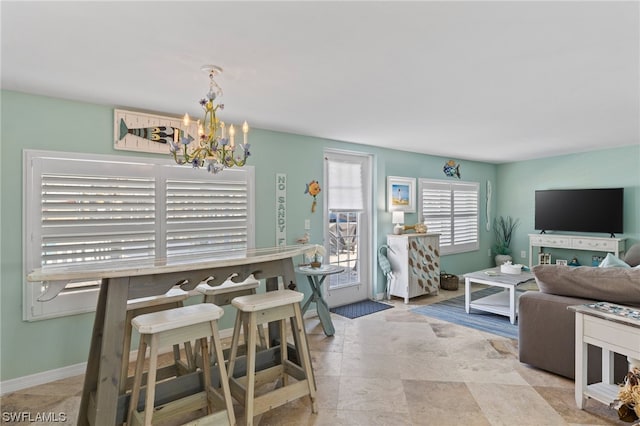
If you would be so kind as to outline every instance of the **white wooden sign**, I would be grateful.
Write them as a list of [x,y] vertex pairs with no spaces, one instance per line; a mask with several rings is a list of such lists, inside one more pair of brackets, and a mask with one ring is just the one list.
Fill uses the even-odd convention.
[[276,192],[275,190],[276,200],[276,246],[286,246],[286,174],[277,173],[275,182],[276,186]]
[[192,120],[187,128],[181,118],[156,115],[132,111],[114,109],[114,148],[118,150],[124,150],[163,154],[169,154],[170,141],[178,141],[179,133],[186,130],[187,134],[196,139],[198,134],[197,129],[197,122]]

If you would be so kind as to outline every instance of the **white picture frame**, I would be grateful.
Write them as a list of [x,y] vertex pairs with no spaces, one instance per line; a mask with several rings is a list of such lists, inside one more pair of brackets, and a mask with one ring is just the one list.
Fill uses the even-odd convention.
[[396,211],[400,211],[408,213],[416,213],[416,178],[401,177],[395,176],[387,176],[387,210],[391,212]]

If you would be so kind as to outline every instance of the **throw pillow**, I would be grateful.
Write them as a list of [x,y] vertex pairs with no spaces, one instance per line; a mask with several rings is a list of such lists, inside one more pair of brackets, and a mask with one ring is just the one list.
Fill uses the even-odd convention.
[[640,243],[637,243],[630,247],[627,251],[624,258],[624,261],[632,267],[640,265]]
[[638,306],[640,305],[640,269],[587,267],[583,266],[571,268],[559,265],[536,265],[533,270],[540,292],[551,294],[601,301]]
[[614,267],[627,268],[631,268],[631,266],[624,261],[615,256],[611,253],[608,253],[607,255],[599,265],[599,267],[606,268]]

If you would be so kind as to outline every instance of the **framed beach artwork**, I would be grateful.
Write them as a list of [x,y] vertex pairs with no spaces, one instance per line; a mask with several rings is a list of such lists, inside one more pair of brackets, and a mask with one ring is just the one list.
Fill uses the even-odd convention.
[[387,211],[401,211],[410,213],[414,213],[416,210],[416,199],[415,195],[416,179],[403,177],[389,176],[387,178]]

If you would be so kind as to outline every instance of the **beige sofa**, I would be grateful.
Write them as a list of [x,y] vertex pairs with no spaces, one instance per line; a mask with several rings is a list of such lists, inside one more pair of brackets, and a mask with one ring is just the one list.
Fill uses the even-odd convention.
[[[537,265],[533,270],[540,291],[525,292],[520,298],[518,318],[519,328],[519,360],[523,363],[572,379],[575,373],[575,337],[574,333],[575,321],[574,312],[567,309],[568,306],[591,303],[595,301],[606,301],[624,305],[640,307],[640,268],[630,269],[622,268],[572,267],[553,265]],[[601,353],[599,348],[589,347],[588,358],[588,383],[601,381]],[[627,251],[624,261],[631,266],[640,265],[640,244],[636,244]],[[626,358],[616,354],[615,365],[615,379],[621,381],[628,370]]]

